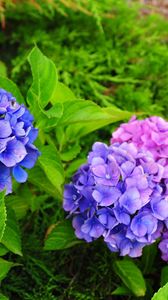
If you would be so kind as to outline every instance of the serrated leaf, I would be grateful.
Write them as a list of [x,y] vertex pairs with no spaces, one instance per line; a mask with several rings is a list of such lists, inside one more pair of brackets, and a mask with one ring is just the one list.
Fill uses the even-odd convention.
[[28,61],[31,67],[33,78],[33,82],[31,87],[28,92],[28,101],[32,106],[34,101],[37,101],[39,105],[43,108],[51,101],[55,93],[58,78],[57,77],[57,71],[54,63],[41,52],[38,47],[34,47],[30,53],[28,57]]
[[124,259],[122,260],[115,261],[114,265],[114,269],[116,273],[120,278],[128,289],[130,289],[133,294],[138,297],[143,296],[145,295],[146,291],[146,286],[145,281],[143,277],[142,273],[140,270],[132,260]]
[[12,262],[7,261],[1,258],[0,259],[0,281],[4,279],[11,268],[17,265],[18,264],[16,264]]
[[45,145],[47,146],[44,146],[40,149],[42,154],[39,158],[39,162],[47,177],[52,184],[57,189],[61,196],[62,192],[62,185],[64,181],[64,170],[60,159],[59,154],[54,146],[49,145]]
[[64,221],[59,223],[55,225],[53,230],[51,232],[47,237],[44,248],[46,250],[57,250],[66,249],[82,242],[78,239],[76,237],[74,233],[74,229],[72,227],[71,221],[69,220],[64,220]]
[[2,237],[3,237],[6,225],[7,216],[6,212],[6,208],[4,199],[5,195],[5,191],[1,191],[3,192],[0,192],[0,243],[2,239]]
[[168,300],[168,282],[166,285],[159,289],[157,293],[155,293],[151,300]]
[[25,102],[23,97],[19,89],[15,83],[9,79],[5,77],[1,76],[0,77],[0,87],[13,94],[14,97],[16,98],[17,102],[22,103],[24,103]]
[[7,211],[7,220],[5,229],[1,242],[5,247],[14,253],[19,255],[22,256],[21,244],[21,240],[20,233],[16,218],[15,214],[13,210],[8,208]]

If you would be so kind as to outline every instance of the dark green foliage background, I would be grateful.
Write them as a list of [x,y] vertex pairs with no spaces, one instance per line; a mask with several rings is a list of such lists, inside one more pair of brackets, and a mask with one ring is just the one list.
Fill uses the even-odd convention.
[[[79,11],[76,12],[63,6],[59,9],[52,8],[41,14],[32,8],[27,9],[9,8],[6,12],[6,28],[0,32],[0,59],[7,67],[8,76],[18,84],[24,95],[32,82],[30,68],[26,60],[29,52],[35,43],[50,58],[55,62],[59,73],[59,80],[69,86],[78,98],[90,99],[102,106],[108,107],[115,105],[121,109],[148,115],[155,114],[167,117],[168,101],[168,21],[158,15],[142,16],[140,9],[136,5],[129,6],[125,1],[105,0],[97,9],[96,4],[91,6],[91,17]],[[22,263],[21,267],[12,269],[2,285],[2,291],[13,300],[51,300],[55,299],[62,300],[135,299],[130,293],[126,296],[112,296],[112,292],[121,282],[118,276],[114,273],[113,266],[114,259],[118,256],[113,254],[105,247],[101,241],[96,242],[91,245],[83,244],[67,250],[52,252],[43,251],[44,236],[48,227],[52,224],[64,218],[64,213],[58,200],[49,196],[33,213],[29,211],[20,223],[23,240],[23,258],[17,258],[17,262]],[[146,249],[143,258],[135,260],[142,271],[148,283],[147,295],[138,299],[151,299],[152,295],[160,286],[160,278],[161,270],[164,265],[160,258],[160,254],[153,249]],[[84,159],[93,142],[97,140],[108,141],[114,126],[108,126],[82,139],[81,144],[82,150],[77,158]],[[10,253],[9,258],[16,261],[16,257]],[[33,190],[33,194],[38,194],[38,190]],[[104,15],[108,12],[109,16]]]

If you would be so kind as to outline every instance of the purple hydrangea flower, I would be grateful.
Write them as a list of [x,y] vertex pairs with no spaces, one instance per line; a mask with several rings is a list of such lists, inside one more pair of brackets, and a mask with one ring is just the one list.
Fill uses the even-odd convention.
[[122,255],[128,255],[132,257],[137,257],[141,255],[143,247],[152,243],[161,236],[164,224],[168,219],[168,213],[163,209],[166,199],[166,188],[164,179],[164,167],[159,162],[155,162],[153,155],[149,151],[145,152],[139,150],[135,144],[126,142],[122,143],[115,143],[109,146],[98,142],[93,145],[92,151],[89,153],[87,163],[79,168],[79,169],[73,177],[71,183],[65,185],[63,207],[69,213],[72,218],[76,236],[80,239],[90,242],[101,237],[103,238],[109,249],[113,252],[118,252]]
[[[167,227],[168,223],[168,122],[160,117],[152,116],[154,117],[147,118],[143,120],[138,120],[134,117],[127,123],[123,124],[114,132],[112,136],[111,143],[115,143],[117,142],[121,143],[126,142],[134,144],[138,149],[142,149],[145,151],[150,151],[154,158],[159,164],[160,171],[156,172],[158,165],[156,164],[150,164],[146,167],[151,169],[158,176],[155,176],[155,180],[161,184],[157,187],[150,202],[150,206],[154,217],[159,220],[159,225],[163,221],[162,225],[163,235],[159,247],[162,252],[162,258],[168,261],[168,231]],[[142,179],[140,182],[142,183]],[[162,195],[162,197],[159,196]],[[163,225],[166,224],[166,226]]]
[[110,232],[105,238],[105,242],[106,242],[108,247],[112,252],[116,252],[120,251],[120,255],[123,256],[128,255],[131,257],[138,257],[142,255],[142,250],[145,245],[145,243],[141,243],[135,240],[132,240],[126,237],[127,227],[124,226],[120,224],[120,225],[117,226],[112,230]]
[[39,155],[39,151],[33,144],[38,134],[38,130],[32,126],[33,116],[29,112],[25,106],[18,104],[12,94],[0,88],[0,191],[6,188],[6,193],[12,192],[11,174],[16,180],[21,183],[27,181],[27,173],[24,168],[28,168],[29,169],[33,167]]
[[161,256],[164,261],[168,261],[168,231],[167,231],[163,233],[161,242],[159,244],[159,249],[160,249],[162,254]]

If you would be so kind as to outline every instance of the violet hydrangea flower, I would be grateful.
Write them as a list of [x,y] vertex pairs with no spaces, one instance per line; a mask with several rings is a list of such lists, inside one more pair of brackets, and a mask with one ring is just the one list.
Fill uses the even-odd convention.
[[[121,124],[119,128],[114,132],[111,139],[111,143],[115,143],[117,142],[121,143],[125,142],[132,143],[139,149],[143,149],[145,151],[150,151],[155,159],[159,164],[163,166],[164,173],[161,170],[160,176],[158,173],[158,180],[160,180],[162,188],[164,189],[164,192],[160,198],[160,192],[156,190],[152,198],[150,203],[152,208],[153,214],[157,219],[162,221],[165,220],[164,225],[163,233],[159,247],[162,253],[162,258],[168,261],[168,229],[167,225],[168,209],[168,122],[160,117],[152,116],[154,117],[147,118],[143,120],[138,120],[134,117],[127,123]],[[156,165],[152,167],[155,169]]]
[[164,203],[165,185],[163,181],[164,167],[153,159],[153,155],[149,152],[142,152],[134,143],[115,143],[109,146],[98,142],[93,145],[92,151],[89,153],[87,163],[81,166],[72,179],[71,183],[65,185],[63,206],[73,220],[72,224],[75,230],[75,233],[78,238],[90,242],[101,237],[103,238],[109,249],[113,252],[118,252],[122,255],[128,255],[132,257],[137,257],[141,255],[143,247],[156,241],[161,235],[164,224],[168,218],[168,211],[163,210]]
[[6,193],[12,192],[12,188],[11,175],[13,174],[14,178],[19,182],[25,182],[27,179],[27,172],[25,171],[25,167],[29,169],[33,167],[39,155],[39,151],[33,144],[38,134],[38,130],[33,127],[33,117],[25,106],[18,104],[12,94],[8,92],[3,89],[0,89],[0,191],[6,188]]
[[163,233],[161,242],[159,244],[159,248],[162,254],[161,256],[164,261],[168,261],[168,231]]

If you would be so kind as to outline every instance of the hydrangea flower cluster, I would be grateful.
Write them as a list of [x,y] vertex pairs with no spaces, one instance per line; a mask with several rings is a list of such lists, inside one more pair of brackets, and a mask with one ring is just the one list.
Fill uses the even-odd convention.
[[[120,143],[124,142],[133,143],[137,147],[146,151],[150,151],[156,161],[164,167],[164,170],[162,183],[165,187],[165,199],[167,202],[168,188],[167,190],[168,184],[168,124],[165,120],[160,117],[152,116],[154,117],[147,118],[143,120],[138,120],[134,117],[127,123],[121,124],[119,128],[114,132],[111,139],[111,143],[119,142]],[[161,250],[162,254],[162,259],[168,261],[168,221],[164,222],[164,227],[162,236],[161,241],[159,245],[159,249]],[[165,204],[165,210],[168,208]]]
[[89,154],[86,165],[81,166],[73,178],[71,183],[65,185],[63,206],[65,211],[69,212],[69,216],[73,219],[72,223],[77,237],[90,242],[100,237],[102,237],[109,248],[112,252],[118,252],[123,256],[128,255],[132,257],[137,257],[141,255],[143,247],[153,243],[161,236],[164,225],[168,218],[168,204],[167,187],[163,179],[164,173],[164,166],[154,160],[152,153],[148,151],[143,152],[135,144],[126,142],[122,143],[115,142],[109,146],[103,143],[96,142],[93,146],[92,150]]
[[29,169],[33,167],[39,155],[39,151],[33,144],[38,134],[38,130],[32,126],[33,116],[29,112],[24,105],[21,105],[17,103],[15,98],[9,93],[3,89],[0,89],[0,191],[6,188],[6,193],[12,192],[12,184],[11,175],[13,174],[14,178],[19,182],[25,182],[27,179],[27,174],[24,168],[28,168]]

